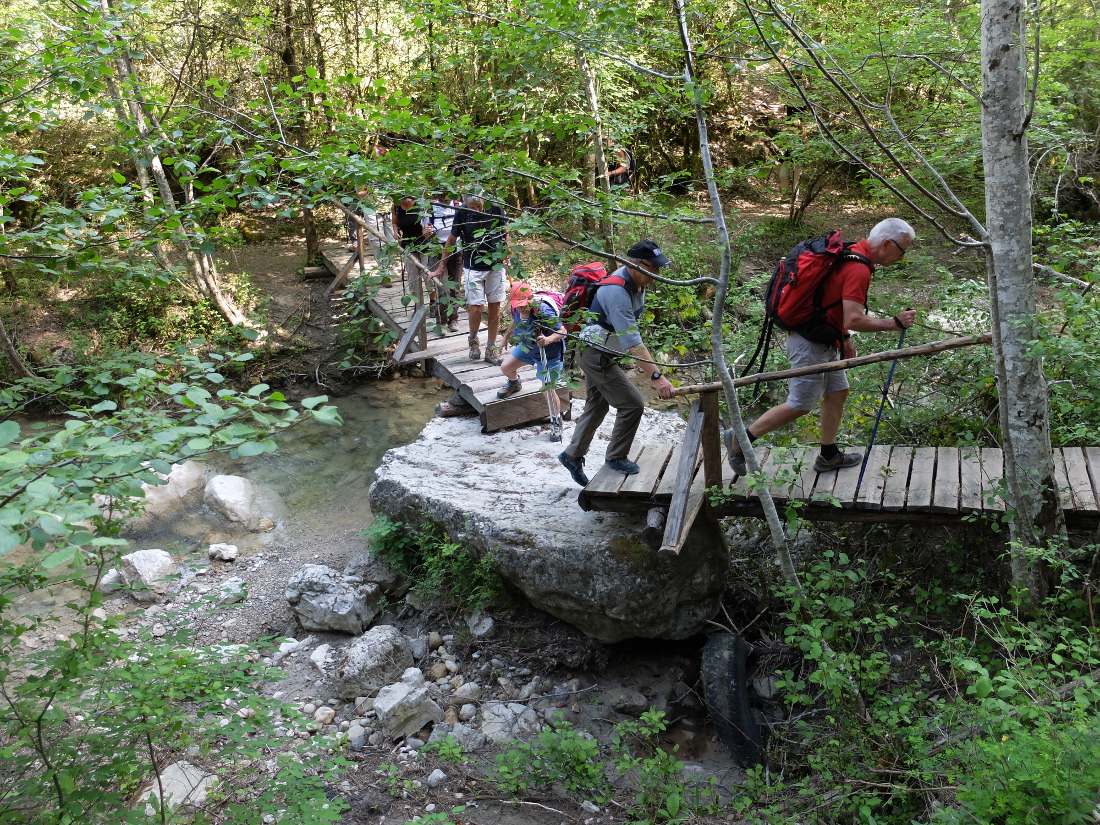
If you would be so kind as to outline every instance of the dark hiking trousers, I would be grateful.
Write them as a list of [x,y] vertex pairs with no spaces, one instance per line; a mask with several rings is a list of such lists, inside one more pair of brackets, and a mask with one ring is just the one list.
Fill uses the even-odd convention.
[[586,400],[583,412],[577,421],[572,439],[566,450],[567,454],[578,459],[585,456],[595,433],[612,407],[617,411],[610,442],[605,455],[605,461],[626,460],[644,411],[643,397],[613,357],[594,347],[588,347],[577,356],[576,362],[582,369],[586,383]]

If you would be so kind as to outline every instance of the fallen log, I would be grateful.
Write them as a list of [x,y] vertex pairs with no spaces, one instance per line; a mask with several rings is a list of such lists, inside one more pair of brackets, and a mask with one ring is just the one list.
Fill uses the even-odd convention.
[[[991,333],[981,335],[950,339],[899,349],[834,361],[823,364],[765,373],[760,373],[733,379],[736,387],[747,386],[768,381],[784,380],[793,377],[841,370],[891,360],[931,355],[937,353],[979,344],[987,344],[991,342]],[[674,390],[674,395],[683,395],[721,390],[723,385],[719,382],[682,386]]]

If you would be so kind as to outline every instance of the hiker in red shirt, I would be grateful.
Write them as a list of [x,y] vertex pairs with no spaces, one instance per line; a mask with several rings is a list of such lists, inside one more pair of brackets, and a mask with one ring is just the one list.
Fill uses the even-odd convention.
[[[906,222],[898,218],[889,218],[878,223],[866,237],[850,248],[871,262],[870,266],[858,261],[845,261],[826,279],[820,306],[826,308],[826,319],[842,333],[841,341],[820,345],[795,332],[788,332],[787,351],[792,368],[826,363],[835,360],[857,356],[848,332],[885,332],[909,328],[915,321],[915,310],[905,310],[890,318],[877,318],[866,314],[867,293],[874,268],[898,263],[915,239],[915,230]],[[821,451],[814,464],[816,472],[825,472],[858,465],[862,460],[861,453],[840,451],[835,443],[849,386],[845,370],[788,378],[789,394],[787,400],[765,412],[747,428],[750,442],[782,427],[811,411],[821,401],[820,423]],[[730,466],[740,475],[746,474],[745,459],[733,437],[732,430],[727,430],[724,436]]]

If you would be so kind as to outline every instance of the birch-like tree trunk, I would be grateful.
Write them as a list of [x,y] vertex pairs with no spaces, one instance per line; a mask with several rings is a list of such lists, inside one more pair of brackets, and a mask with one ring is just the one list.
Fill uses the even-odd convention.
[[[1005,459],[1005,474],[1016,516],[1012,524],[1012,537],[1017,543],[1038,548],[1065,532],[1065,526],[1054,483],[1048,412],[1048,390],[1041,357],[1032,345],[1039,335],[1032,263],[1032,225],[1027,134],[1028,113],[1025,20],[1023,0],[982,0],[982,136],[985,179],[987,243],[987,274],[993,321],[993,343],[996,350],[1000,421]],[[1033,598],[1043,595],[1043,578],[1023,554],[1015,550],[1012,560],[1013,583],[1028,590]]]
[[[606,155],[604,149],[604,136],[596,86],[595,72],[583,49],[578,49],[577,53],[578,65],[581,72],[590,113],[594,120],[593,141],[593,152],[595,160],[595,170],[596,180],[605,195],[605,203],[609,203],[611,192]],[[608,251],[614,253],[614,241],[612,225],[605,206],[600,215],[600,231]]]

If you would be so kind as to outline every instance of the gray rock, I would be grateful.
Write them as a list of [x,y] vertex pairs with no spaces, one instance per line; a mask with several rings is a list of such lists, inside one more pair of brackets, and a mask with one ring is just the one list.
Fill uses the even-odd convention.
[[386,593],[399,598],[405,595],[409,587],[408,577],[397,569],[389,560],[368,550],[356,556],[344,567],[343,576],[355,584],[375,583]]
[[256,496],[256,489],[249,480],[239,476],[219,475],[213,477],[207,482],[203,499],[204,504],[232,522],[248,525],[254,517],[253,506]]
[[461,723],[455,723],[441,722],[434,727],[428,742],[432,743],[444,740],[449,736],[460,746],[463,753],[475,752],[486,744],[486,736],[479,730]]
[[474,682],[466,682],[455,690],[451,698],[453,704],[464,704],[470,702],[476,702],[480,700],[482,696],[482,689],[478,683]]
[[427,685],[413,686],[404,680],[381,688],[375,700],[374,710],[385,734],[391,739],[406,738],[417,732],[427,724],[439,722],[443,715],[442,709],[436,704],[429,694]]
[[389,625],[381,625],[371,629],[344,649],[338,664],[336,678],[337,689],[340,697],[346,699],[371,695],[384,686],[400,679],[405,671],[414,665],[407,639],[394,627]]
[[436,769],[427,777],[426,782],[430,788],[435,788],[447,779],[447,774],[440,769]]
[[481,728],[486,737],[495,742],[506,742],[518,739],[526,739],[534,737],[541,731],[542,727],[537,714],[533,709],[518,703],[490,702],[482,706],[483,718]]
[[409,736],[405,741],[405,746],[413,751],[419,751],[425,746],[426,742],[416,737]]
[[[587,513],[566,503],[578,489],[555,459],[561,447],[532,438],[532,430],[523,428],[493,434],[490,451],[477,419],[436,418],[429,422],[415,443],[387,452],[369,493],[372,511],[414,526],[430,523],[475,553],[490,556],[499,575],[522,591],[536,607],[569,622],[603,643],[632,637],[682,639],[701,631],[718,609],[728,567],[728,554],[719,530],[706,519],[698,519],[680,555],[666,558],[647,548],[641,538],[646,514]],[[682,439],[683,420],[674,414],[646,411],[635,445],[678,442]],[[608,416],[587,456],[594,470],[603,454],[614,416]],[[464,479],[463,495],[455,497],[454,478]]]
[[495,623],[491,616],[480,612],[476,612],[467,618],[467,625],[472,635],[476,638],[484,638],[490,636],[493,632],[495,628]]
[[605,695],[607,702],[614,710],[627,715],[638,717],[648,709],[649,703],[647,697],[635,690],[622,687],[609,689]]
[[233,577],[224,581],[219,587],[218,604],[223,605],[227,605],[239,603],[245,601],[248,595],[247,586],[244,580],[238,577]]
[[418,661],[423,659],[429,653],[428,643],[426,639],[422,637],[418,637],[409,640],[411,651],[414,659]]
[[120,559],[122,566],[120,572],[122,582],[127,586],[139,588],[132,593],[136,599],[144,602],[155,601],[169,591],[171,583],[170,577],[178,573],[178,567],[169,553],[161,549],[146,549],[125,555]]
[[367,740],[370,745],[376,747],[381,745],[385,741],[385,737],[381,731],[375,731],[368,736]]
[[460,721],[467,722],[473,720],[477,712],[477,706],[471,703],[462,705],[459,709],[458,714]]
[[330,707],[324,706],[315,711],[313,717],[315,721],[322,725],[327,725],[332,723],[336,715],[336,710]]
[[340,573],[326,566],[310,564],[301,568],[290,578],[285,591],[285,599],[303,627],[309,630],[346,632],[355,635],[361,635],[379,613],[382,596],[377,585],[354,585],[345,580]]
[[438,632],[432,631],[428,637],[428,648],[433,651],[439,649],[443,644],[443,638]]

